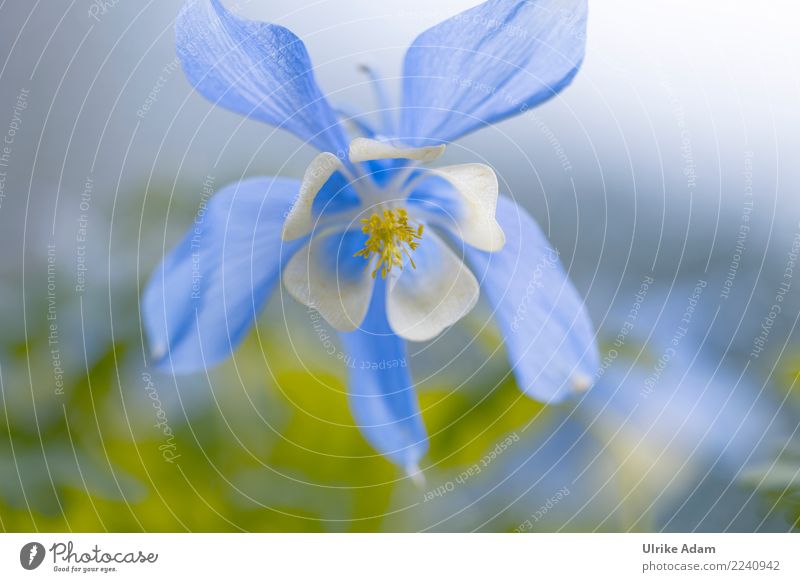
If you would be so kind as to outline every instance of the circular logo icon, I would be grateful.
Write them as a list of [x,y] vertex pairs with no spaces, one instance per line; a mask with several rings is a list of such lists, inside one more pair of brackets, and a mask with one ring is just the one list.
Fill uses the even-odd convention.
[[46,552],[44,546],[37,542],[30,542],[23,546],[20,552],[20,562],[23,568],[27,570],[33,570],[40,566],[44,559]]

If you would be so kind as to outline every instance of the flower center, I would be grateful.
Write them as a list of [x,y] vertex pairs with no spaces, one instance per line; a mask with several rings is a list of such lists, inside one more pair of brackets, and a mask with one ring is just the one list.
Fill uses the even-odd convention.
[[368,260],[374,255],[378,255],[378,262],[372,273],[374,279],[379,271],[384,280],[393,267],[403,268],[403,255],[407,256],[412,268],[416,268],[410,253],[418,247],[423,234],[424,225],[420,224],[416,226],[410,225],[407,210],[401,209],[386,209],[381,213],[375,213],[370,218],[361,220],[362,225],[362,232],[369,235],[363,249],[353,256],[362,256]]

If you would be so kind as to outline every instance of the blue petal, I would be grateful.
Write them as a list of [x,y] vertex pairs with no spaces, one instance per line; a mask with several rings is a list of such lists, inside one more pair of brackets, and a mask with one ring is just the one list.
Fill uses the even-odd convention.
[[582,300],[565,273],[558,257],[532,218],[512,201],[500,195],[495,216],[506,234],[506,244],[501,251],[490,254],[465,245],[465,254],[494,312],[494,316],[504,337],[509,358],[520,388],[530,396],[543,402],[557,402],[568,398],[576,388],[587,388],[585,384],[593,379],[599,366],[595,335]]
[[364,249],[368,238],[361,230],[348,230],[320,237],[321,255],[326,258],[325,263],[318,266],[318,268],[324,269],[329,275],[342,282],[350,282],[360,279],[364,271],[371,264],[362,256],[356,256],[358,252]]
[[424,178],[409,196],[407,200],[408,204],[429,215],[436,220],[449,226],[455,224],[463,212],[463,198],[455,189],[452,184],[440,176],[431,174]]
[[434,26],[416,39],[405,56],[402,118],[399,137],[414,145],[450,141],[482,127],[520,113],[545,101],[566,87],[576,74],[584,56],[587,4],[585,0],[491,0]]
[[335,172],[320,190],[317,194],[312,205],[312,214],[315,219],[323,215],[334,214],[357,208],[360,204],[359,196],[352,187],[350,181],[340,172]]
[[282,222],[299,190],[298,181],[278,178],[255,178],[228,186],[215,195],[198,214],[194,224],[182,241],[155,270],[144,292],[142,302],[143,319],[156,366],[179,373],[189,373],[209,367],[225,359],[242,339],[271,294],[279,277],[281,265],[303,244],[302,240],[284,244],[281,239]]
[[382,187],[387,185],[397,178],[398,172],[403,171],[409,171],[411,175],[416,175],[415,170],[409,170],[411,165],[408,159],[377,159],[367,161],[360,164],[364,174],[378,186]]
[[350,404],[355,419],[364,435],[374,448],[410,472],[414,472],[427,449],[427,436],[419,409],[413,382],[409,370],[405,341],[393,334],[386,318],[385,282],[378,278],[369,311],[360,329],[351,333],[341,334],[349,358]]
[[288,29],[273,24],[251,21],[236,16],[224,8],[220,0],[189,0],[185,4],[176,21],[176,46],[186,74],[193,86],[212,102],[239,113],[285,129],[322,150],[335,153],[347,150],[347,140],[336,116],[316,83],[310,58],[302,41]]

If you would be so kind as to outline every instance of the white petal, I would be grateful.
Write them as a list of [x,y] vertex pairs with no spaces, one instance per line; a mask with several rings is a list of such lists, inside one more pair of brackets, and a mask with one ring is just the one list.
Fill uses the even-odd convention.
[[456,254],[432,231],[427,231],[423,237],[417,250],[411,253],[417,269],[407,264],[399,276],[391,280],[388,291],[387,306],[388,319],[393,330],[400,336],[411,341],[425,341],[431,339],[472,311],[479,297],[479,285],[473,274]]
[[360,137],[355,139],[350,143],[349,152],[350,161],[354,163],[382,159],[410,159],[425,162],[430,162],[440,157],[446,149],[445,145],[432,146],[416,148],[408,148],[396,147],[388,143],[366,138]]
[[341,161],[333,153],[323,152],[314,159],[305,172],[301,185],[299,194],[285,221],[282,236],[283,240],[294,240],[307,234],[313,229],[312,212],[313,202],[321,189],[336,171],[342,167]]
[[470,245],[484,251],[495,252],[503,248],[505,241],[505,234],[495,218],[499,188],[497,177],[491,168],[483,164],[464,164],[430,170],[451,183],[461,196],[465,204],[465,213],[456,219],[456,235]]
[[344,241],[347,236],[361,236],[358,231],[347,233],[321,234],[315,237],[290,260],[283,273],[283,283],[290,295],[303,304],[318,311],[323,318],[337,331],[348,332],[357,329],[364,319],[369,305],[374,284],[372,262],[360,257],[355,257],[352,245]]

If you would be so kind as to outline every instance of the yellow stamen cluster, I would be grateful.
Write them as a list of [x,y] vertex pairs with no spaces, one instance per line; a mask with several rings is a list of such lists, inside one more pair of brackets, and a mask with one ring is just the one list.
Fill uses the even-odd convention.
[[378,262],[372,274],[375,279],[379,270],[384,280],[394,266],[402,268],[403,260],[403,255],[407,256],[412,267],[416,268],[409,252],[416,249],[423,234],[423,225],[414,226],[410,225],[407,211],[403,209],[385,209],[382,214],[373,214],[370,218],[362,220],[362,231],[369,236],[364,248],[355,255],[369,260],[373,254],[378,255]]

